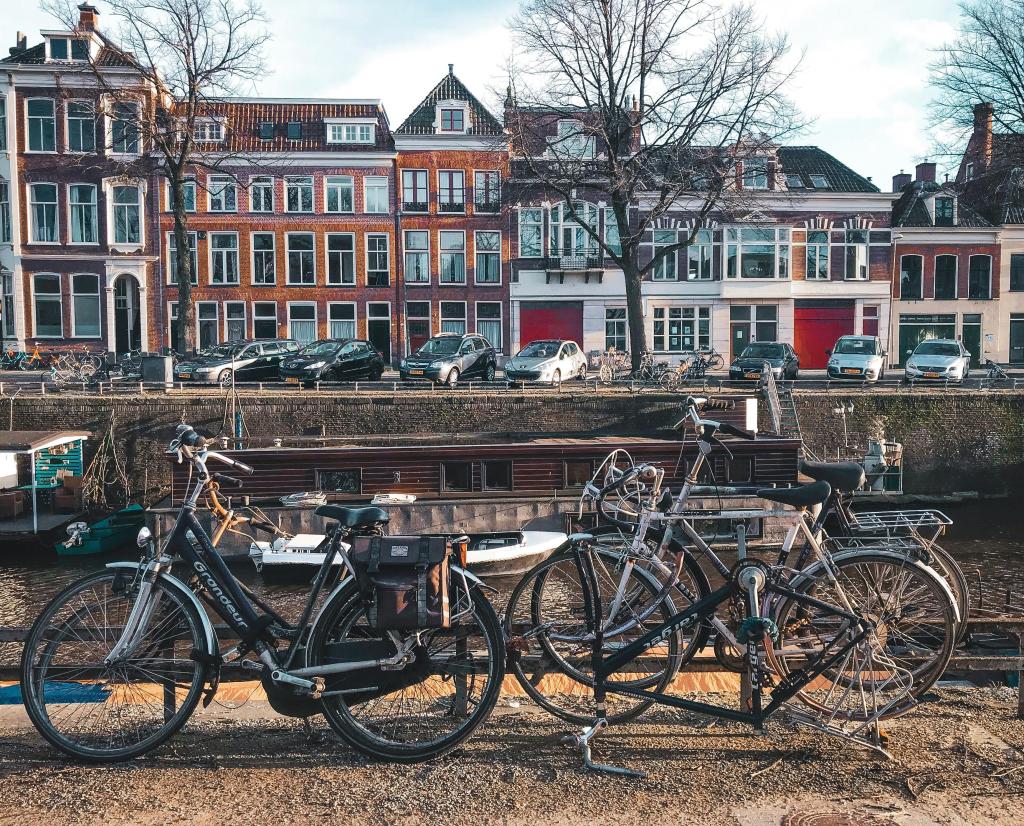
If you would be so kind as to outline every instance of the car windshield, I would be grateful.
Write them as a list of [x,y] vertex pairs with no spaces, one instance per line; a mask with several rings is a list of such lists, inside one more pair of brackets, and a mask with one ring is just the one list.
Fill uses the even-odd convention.
[[518,357],[529,358],[549,358],[556,355],[560,345],[560,341],[536,341],[530,343],[518,353]]
[[776,344],[752,344],[744,349],[740,357],[745,358],[780,359],[784,357],[784,349],[782,345]]
[[204,358],[227,358],[238,354],[242,349],[244,345],[232,344],[222,344],[213,346],[199,352],[198,356]]
[[342,345],[340,342],[328,341],[318,341],[310,344],[301,350],[301,355],[331,355],[337,352]]
[[958,345],[952,342],[927,341],[918,345],[915,351],[914,355],[928,355],[954,357],[960,355],[960,350]]
[[877,355],[877,342],[873,339],[842,338],[836,344],[834,350],[834,354],[853,355]]
[[446,336],[444,337],[432,338],[419,348],[416,354],[426,356],[449,355],[455,354],[458,351],[461,340],[458,336]]

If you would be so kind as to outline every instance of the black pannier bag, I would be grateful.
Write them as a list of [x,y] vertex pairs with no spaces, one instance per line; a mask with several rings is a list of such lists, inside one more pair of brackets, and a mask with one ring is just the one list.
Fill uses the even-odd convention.
[[382,629],[405,630],[448,627],[450,623],[449,593],[451,544],[444,536],[358,536],[353,538],[350,556],[361,589],[369,601],[368,620],[371,626]]

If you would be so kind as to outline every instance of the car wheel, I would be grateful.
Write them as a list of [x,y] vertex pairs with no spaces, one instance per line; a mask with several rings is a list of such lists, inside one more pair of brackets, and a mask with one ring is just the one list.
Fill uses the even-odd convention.
[[217,378],[218,384],[222,387],[228,387],[232,382],[233,371],[230,369],[226,369],[221,371]]
[[553,373],[551,382],[552,386],[556,386],[560,385],[561,381],[561,371],[557,368]]
[[375,368],[370,372],[369,376],[369,380],[374,381],[380,381],[383,373],[383,369],[379,368]]
[[444,384],[451,388],[453,388],[457,385],[460,375],[459,369],[453,367],[448,374],[445,380]]
[[495,380],[496,370],[495,366],[492,362],[486,367],[484,379],[488,382],[492,382]]

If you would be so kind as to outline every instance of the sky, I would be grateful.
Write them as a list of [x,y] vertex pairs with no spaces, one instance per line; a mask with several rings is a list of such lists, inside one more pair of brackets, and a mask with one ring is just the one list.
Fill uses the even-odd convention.
[[[812,124],[793,142],[817,144],[887,191],[892,175],[926,158],[934,145],[927,129],[928,69],[933,49],[955,35],[958,17],[955,0],[753,0],[768,29],[788,33],[795,55],[803,55],[799,69],[787,92]],[[397,126],[454,63],[457,76],[500,117],[500,102],[492,93],[505,85],[502,73],[510,43],[505,24],[518,5],[516,0],[262,0],[274,35],[268,49],[268,74],[251,92],[272,97],[338,97],[381,98],[393,127]],[[26,31],[34,41],[40,29],[54,26],[47,15],[27,4],[15,13],[15,0],[0,0],[5,9],[3,38],[13,46],[15,29]],[[100,10],[102,27],[104,0],[92,0]]]

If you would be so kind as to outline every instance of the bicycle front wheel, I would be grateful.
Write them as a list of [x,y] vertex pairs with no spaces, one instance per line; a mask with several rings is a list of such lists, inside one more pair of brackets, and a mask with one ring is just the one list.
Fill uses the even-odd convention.
[[58,749],[79,760],[98,762],[128,760],[154,749],[180,729],[196,707],[206,680],[206,666],[195,659],[195,652],[207,650],[203,623],[190,599],[158,580],[154,583],[149,618],[130,651],[110,663],[105,662],[119,639],[138,594],[138,579],[133,571],[106,570],[73,583],[50,602],[31,627],[21,661],[21,693],[28,715],[40,734]]
[[707,371],[721,369],[724,365],[724,361],[721,355],[717,353],[712,353],[707,359],[705,369]]

